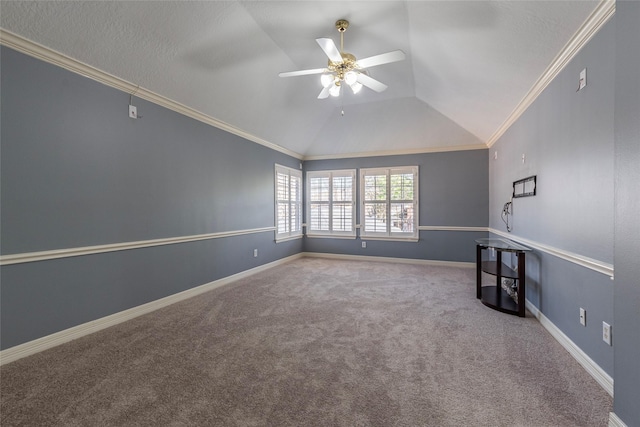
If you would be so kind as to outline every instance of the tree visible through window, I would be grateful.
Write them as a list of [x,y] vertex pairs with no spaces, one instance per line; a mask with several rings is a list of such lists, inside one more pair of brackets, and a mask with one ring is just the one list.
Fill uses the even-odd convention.
[[302,211],[302,175],[300,171],[279,165],[276,165],[275,170],[276,210],[276,240],[302,236],[302,223],[301,219]]
[[361,169],[361,235],[372,237],[387,237],[415,239],[418,235],[417,230],[417,221],[418,167],[397,168]]

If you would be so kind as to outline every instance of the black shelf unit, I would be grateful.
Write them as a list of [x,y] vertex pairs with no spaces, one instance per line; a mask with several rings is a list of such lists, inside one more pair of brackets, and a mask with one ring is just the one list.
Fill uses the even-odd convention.
[[[486,306],[505,313],[525,317],[525,254],[529,249],[502,239],[477,239],[476,259],[477,281],[477,298]],[[511,279],[515,281],[517,292],[517,300],[511,297],[502,287],[502,278]],[[516,253],[517,259],[517,270],[512,269],[502,262],[502,252]],[[495,260],[483,261],[482,256],[483,251],[490,248],[496,251]],[[483,286],[482,281],[482,272],[496,277],[495,284]]]

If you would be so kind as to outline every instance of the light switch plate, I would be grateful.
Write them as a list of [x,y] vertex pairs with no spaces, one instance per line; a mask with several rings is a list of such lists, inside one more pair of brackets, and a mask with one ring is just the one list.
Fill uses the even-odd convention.
[[587,83],[586,68],[580,72],[579,81],[579,90],[580,90],[587,86],[586,85]]
[[603,324],[603,341],[609,345],[611,345],[611,326],[607,323],[603,321],[602,326]]

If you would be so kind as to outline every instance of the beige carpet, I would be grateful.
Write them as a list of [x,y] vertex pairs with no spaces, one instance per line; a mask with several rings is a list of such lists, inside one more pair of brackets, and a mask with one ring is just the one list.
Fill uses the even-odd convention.
[[111,328],[2,367],[0,371],[1,426],[130,426],[134,425],[273,426],[606,426],[612,399],[532,317],[520,318],[493,311],[475,299],[474,269],[303,258]]

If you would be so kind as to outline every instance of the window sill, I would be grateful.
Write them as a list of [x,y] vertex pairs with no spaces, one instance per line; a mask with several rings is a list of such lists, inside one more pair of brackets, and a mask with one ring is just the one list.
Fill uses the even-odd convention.
[[275,239],[275,243],[279,243],[298,239],[302,239],[303,235],[301,234],[297,235],[277,238]]
[[405,238],[401,237],[376,236],[366,235],[361,235],[359,239],[364,240],[377,241],[375,240],[384,241],[388,241],[407,242],[416,243],[420,241],[419,237],[414,236]]
[[325,234],[307,234],[306,237],[309,238],[316,238],[343,239],[347,239],[354,240],[356,239],[356,235],[345,235]]

